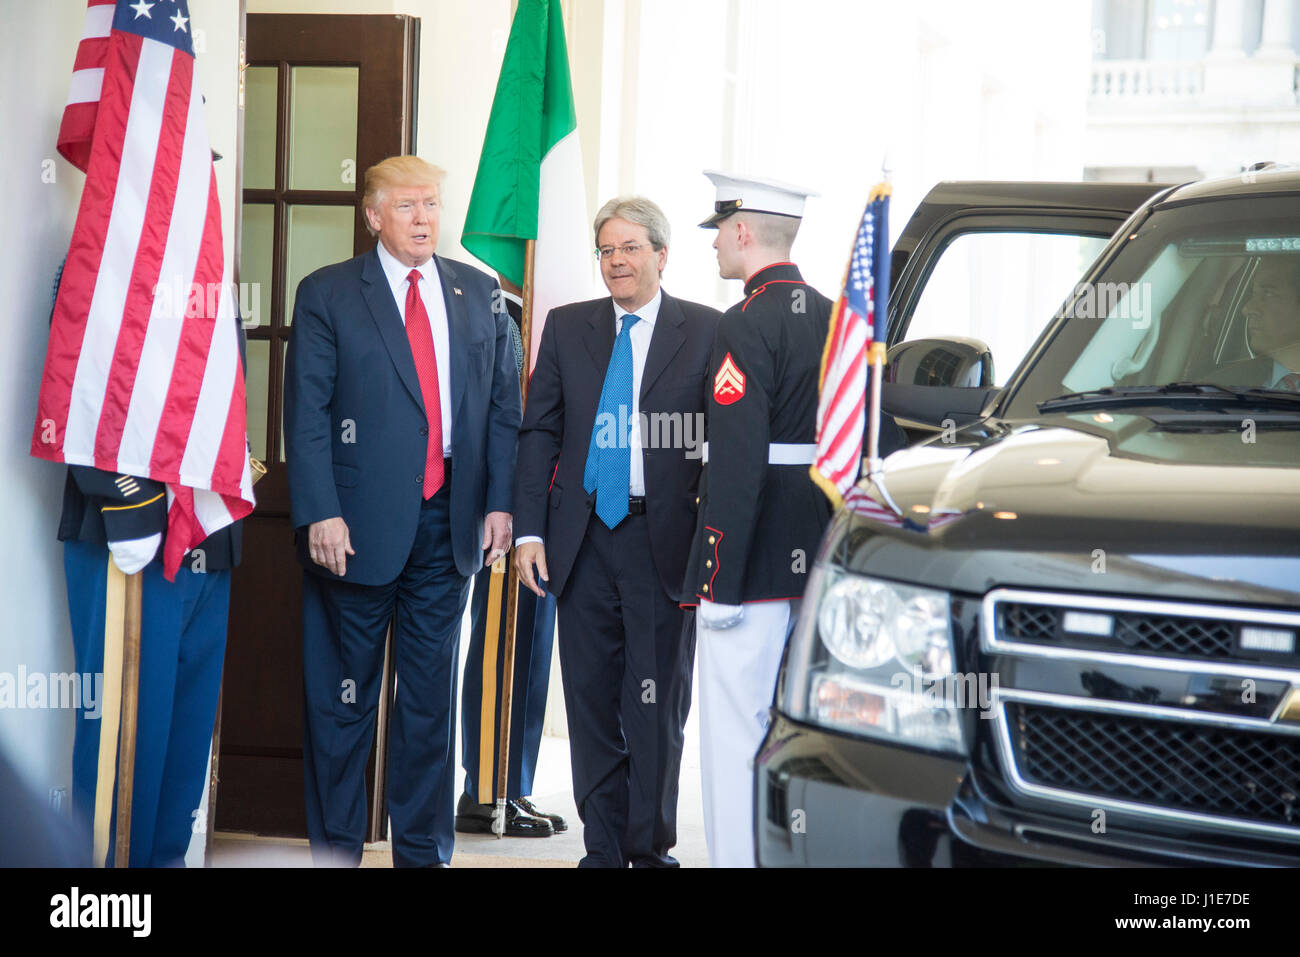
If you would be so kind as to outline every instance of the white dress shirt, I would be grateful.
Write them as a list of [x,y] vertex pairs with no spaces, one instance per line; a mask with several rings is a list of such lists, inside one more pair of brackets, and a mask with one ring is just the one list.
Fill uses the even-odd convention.
[[[629,496],[644,496],[645,488],[642,438],[639,421],[639,394],[650,344],[662,299],[662,293],[660,289],[649,302],[634,313],[640,320],[631,327],[629,334],[633,363],[632,407],[628,421],[632,423],[629,439],[630,471]],[[624,317],[630,313],[615,302],[615,337],[621,333]],[[516,546],[529,542],[543,542],[538,536],[522,536],[515,541]]]
[[[629,333],[633,359],[633,382],[630,439],[630,481],[629,495],[634,496],[644,496],[645,492],[642,440],[639,424],[639,395],[647,356],[662,298],[662,291],[657,291],[654,297],[634,314],[640,318]],[[629,312],[614,302],[616,325],[616,336],[621,332],[624,318]]]
[[[436,359],[442,424],[443,456],[451,457],[452,439],[452,408],[450,382],[450,352],[448,316],[439,273],[431,257],[427,262],[416,268],[420,272],[419,294],[429,318]],[[395,300],[398,313],[405,325],[406,301],[409,287],[408,276],[412,268],[401,264],[385,247],[382,242],[377,242],[379,259]]]

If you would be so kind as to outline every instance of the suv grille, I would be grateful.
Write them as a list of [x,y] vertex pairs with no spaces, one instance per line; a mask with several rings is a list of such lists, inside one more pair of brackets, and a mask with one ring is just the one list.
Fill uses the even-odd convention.
[[1067,636],[1063,629],[1063,620],[1068,608],[1019,602],[999,603],[998,637],[1021,641],[1144,653],[1226,659],[1266,660],[1250,652],[1238,650],[1236,641],[1237,623],[1221,619],[1184,617],[1145,613],[1113,613],[1113,637],[1071,634]]
[[1015,755],[1022,778],[1034,784],[1166,808],[1272,824],[1300,825],[1300,808],[1295,807],[1300,790],[1300,737],[1264,733],[1018,703],[1009,705]]

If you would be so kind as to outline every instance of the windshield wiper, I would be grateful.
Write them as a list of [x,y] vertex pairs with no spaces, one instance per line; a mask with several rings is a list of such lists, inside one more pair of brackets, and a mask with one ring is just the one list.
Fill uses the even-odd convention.
[[1235,407],[1274,408],[1300,411],[1300,394],[1270,389],[1228,387],[1212,383],[1174,382],[1161,386],[1137,386],[1104,388],[1066,394],[1036,404],[1040,413],[1063,411],[1081,411],[1092,408],[1175,405],[1190,403],[1230,404]]

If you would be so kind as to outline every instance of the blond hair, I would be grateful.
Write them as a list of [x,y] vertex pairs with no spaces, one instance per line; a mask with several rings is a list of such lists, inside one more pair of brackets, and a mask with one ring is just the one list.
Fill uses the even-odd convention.
[[[363,208],[377,210],[384,194],[391,189],[409,187],[434,186],[441,195],[441,186],[445,170],[414,155],[401,155],[387,158],[367,169],[364,176]],[[372,236],[377,234],[366,218],[366,227]]]

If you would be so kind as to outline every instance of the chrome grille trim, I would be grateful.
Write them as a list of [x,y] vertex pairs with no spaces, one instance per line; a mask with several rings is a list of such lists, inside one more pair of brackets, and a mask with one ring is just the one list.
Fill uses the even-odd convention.
[[1254,663],[1172,658],[1118,651],[1113,652],[1006,640],[996,635],[997,606],[1001,601],[1106,612],[1134,612],[1178,617],[1223,619],[1244,623],[1280,626],[1295,629],[1300,635],[1300,613],[1271,611],[1170,601],[1129,599],[1098,595],[1045,592],[1006,588],[997,588],[987,593],[982,600],[980,631],[981,649],[987,654],[1000,654],[1021,657],[1084,661],[1173,672],[1283,681],[1300,685],[1300,670]]
[[1177,713],[1175,709],[1137,706],[1122,702],[1101,702],[1062,695],[998,688],[994,705],[996,739],[1005,777],[1015,790],[1025,795],[1064,803],[1090,810],[1100,809],[1171,822],[1190,823],[1228,831],[1254,833],[1295,839],[1300,837],[1300,827],[1260,823],[1082,793],[1029,782],[1023,778],[1015,758],[1008,713],[1008,704],[1020,702],[1072,710],[1087,710],[1112,713],[1123,712],[1155,717],[1151,712],[1158,711],[1160,720],[1174,719],[1204,724],[1219,723],[1254,729],[1265,727],[1273,734],[1281,729],[1258,719],[1232,719],[1213,723],[1198,713]]

